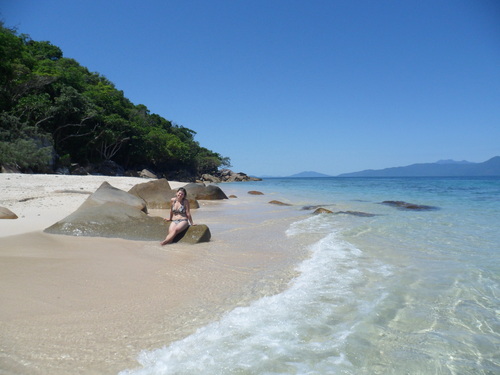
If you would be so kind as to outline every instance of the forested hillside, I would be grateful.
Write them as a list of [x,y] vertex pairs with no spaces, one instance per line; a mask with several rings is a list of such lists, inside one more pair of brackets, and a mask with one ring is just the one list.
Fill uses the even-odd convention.
[[98,171],[101,164],[113,161],[125,170],[135,170],[147,168],[167,177],[194,177],[206,173],[212,173],[222,166],[229,166],[229,159],[201,146],[194,139],[196,132],[183,126],[177,125],[156,114],[152,114],[145,105],[133,103],[103,75],[88,70],[73,59],[64,57],[61,49],[47,41],[34,41],[26,34],[19,34],[0,23],[0,165],[14,167],[22,171],[43,172],[49,173],[58,170],[68,171],[78,165],[90,171]]

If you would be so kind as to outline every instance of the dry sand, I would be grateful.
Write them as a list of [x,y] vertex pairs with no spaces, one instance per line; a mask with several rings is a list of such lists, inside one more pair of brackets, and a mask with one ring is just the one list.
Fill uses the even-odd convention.
[[[290,222],[303,214],[286,207],[268,205],[269,197],[244,195],[236,184],[220,185],[227,195],[236,193],[240,198],[221,201],[200,201],[201,208],[193,211],[194,222],[208,225],[212,233],[211,242],[196,245],[178,244],[161,247],[158,242],[129,241],[120,239],[62,236],[46,234],[41,231],[71,213],[104,181],[125,191],[145,179],[120,177],[0,174],[0,204],[18,215],[20,219],[0,221],[0,374],[115,374],[122,369],[137,367],[136,357],[141,350],[159,348],[184,337],[238,305],[244,305],[261,296],[283,290],[294,273],[294,265],[304,256],[303,247],[287,238],[284,233]],[[167,216],[165,210],[150,210],[150,215]],[[180,182],[171,182],[172,189],[184,185]]]

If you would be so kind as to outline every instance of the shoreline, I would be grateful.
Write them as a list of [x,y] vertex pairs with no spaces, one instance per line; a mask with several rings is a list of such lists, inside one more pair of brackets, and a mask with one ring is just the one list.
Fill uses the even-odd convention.
[[[18,181],[20,174],[0,175],[3,195],[0,203],[19,215],[20,219],[0,221],[0,297],[4,304],[0,312],[0,374],[115,374],[122,370],[137,367],[136,359],[140,351],[158,348],[185,337],[237,306],[245,305],[265,295],[274,294],[284,289],[295,274],[295,265],[306,256],[301,245],[289,240],[285,234],[286,228],[302,214],[268,204],[269,197],[244,196],[239,185],[220,185],[227,195],[235,192],[241,197],[222,201],[200,201],[200,208],[192,211],[196,223],[208,224],[212,232],[211,242],[194,245],[178,244],[162,247],[156,242],[131,241],[109,238],[60,236],[43,233],[43,229],[71,213],[88,197],[84,193],[58,193],[54,190],[94,190],[105,180],[116,187],[126,190],[146,179],[99,176],[78,176],[74,179],[58,175],[31,175]],[[152,216],[164,216],[167,210],[149,210]],[[173,189],[185,184],[169,181]],[[22,220],[6,228],[4,222]],[[9,207],[4,204],[10,199],[18,203]],[[18,183],[17,188],[3,182]],[[18,202],[30,196],[37,198]],[[9,188],[12,195],[4,194]],[[30,218],[33,213],[37,220]]]

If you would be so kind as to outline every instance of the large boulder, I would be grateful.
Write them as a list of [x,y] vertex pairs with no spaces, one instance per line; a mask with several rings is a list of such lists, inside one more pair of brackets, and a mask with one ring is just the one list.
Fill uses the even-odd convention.
[[141,198],[134,195],[121,190],[112,186],[107,182],[103,182],[99,188],[91,195],[84,202],[81,207],[99,206],[105,203],[109,203],[111,202],[124,204],[129,206],[134,207],[146,213],[147,213],[147,209],[146,202]]
[[202,181],[206,181],[210,183],[218,183],[222,182],[220,178],[209,174],[203,174],[201,177]]
[[229,199],[226,195],[218,186],[214,185],[207,185],[195,183],[191,183],[184,186],[188,194],[188,199],[205,200],[212,200]]
[[[170,209],[171,203],[171,198],[175,197],[177,190],[172,190],[169,183],[165,178],[135,185],[127,192],[144,200],[148,208],[153,209]],[[199,203],[193,198],[188,195],[191,210],[199,208]]]
[[96,166],[96,172],[103,175],[108,176],[123,176],[125,172],[125,169],[120,165],[113,161],[109,160],[106,160]]
[[158,179],[160,180],[155,180],[144,183],[138,184],[133,187],[127,192],[142,199],[145,201],[148,208],[152,208],[165,209],[170,208],[170,199],[175,196],[175,192],[171,188],[169,182],[165,179]]
[[107,202],[100,205],[81,207],[74,212],[63,219],[44,230],[45,233],[79,236],[106,237],[121,238],[135,240],[160,240],[165,237],[166,229],[163,219],[159,217],[151,217],[139,209],[122,203],[112,202]]
[[140,177],[145,178],[150,178],[154,179],[158,178],[157,175],[150,171],[146,169],[144,169],[139,173]]
[[1,165],[1,173],[21,173],[21,172],[18,168],[8,165]]
[[[93,206],[80,208],[76,211],[60,221],[45,229],[44,232],[54,234],[78,236],[121,238],[130,240],[151,241],[160,241],[164,239],[167,233],[170,223],[166,223],[161,217],[152,217],[133,207],[118,203],[109,202],[98,206]],[[201,225],[191,226],[185,231],[176,236],[173,242],[190,243],[192,244],[210,241],[211,236],[209,228],[202,223]]]
[[[44,230],[45,233],[79,236],[105,237],[120,238],[132,240],[160,241],[165,238],[169,225],[160,217],[152,217],[146,214],[145,203],[142,199],[113,187],[107,183],[103,183],[99,189],[86,200],[76,211]],[[189,228],[178,236],[175,241],[190,243],[206,242],[210,240],[210,231],[206,225],[198,225]]]
[[73,175],[89,175],[89,171],[85,168],[81,166],[78,164],[72,164],[70,168],[70,174]]
[[4,207],[0,207],[0,219],[17,219],[18,217],[17,215],[8,209]]
[[[174,243],[178,242],[194,244],[204,242],[208,242],[211,238],[211,233],[208,227],[202,223],[198,225],[190,226],[185,230],[177,235],[173,241]],[[170,225],[170,223],[167,224]]]

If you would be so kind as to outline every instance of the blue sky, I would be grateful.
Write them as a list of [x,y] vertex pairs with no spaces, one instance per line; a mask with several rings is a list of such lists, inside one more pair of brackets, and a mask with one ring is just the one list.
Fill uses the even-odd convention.
[[500,154],[500,2],[493,0],[302,0],[181,0],[116,0],[4,0],[0,6],[0,18],[9,26],[38,40],[47,40],[62,49],[65,57],[73,58],[86,67],[107,77],[134,103],[146,105],[151,111],[197,132],[195,139],[203,146],[231,158],[233,170],[255,175],[285,176],[311,170],[331,175],[368,169],[375,169],[448,159],[481,162]]

